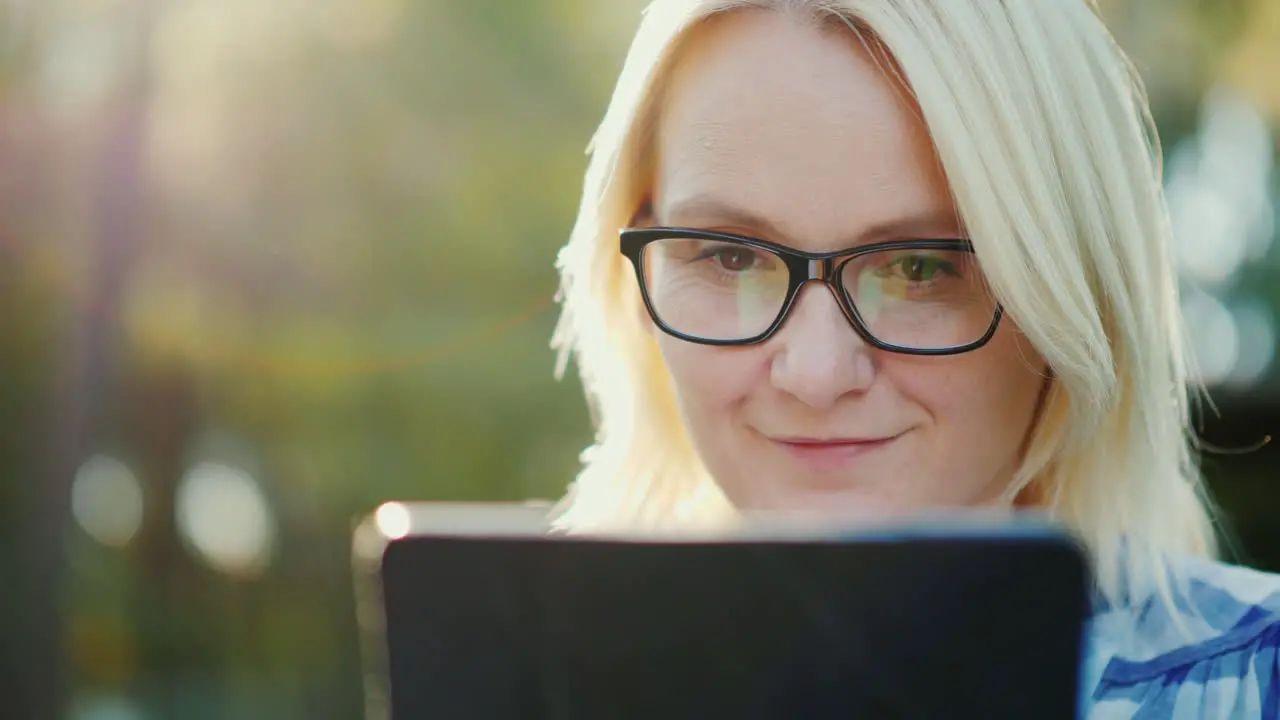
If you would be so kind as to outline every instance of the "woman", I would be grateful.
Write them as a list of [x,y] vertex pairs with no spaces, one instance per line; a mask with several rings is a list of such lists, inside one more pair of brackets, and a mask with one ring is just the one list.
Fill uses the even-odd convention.
[[1138,80],[1085,0],[656,0],[645,16],[594,144],[577,225],[561,256],[563,316],[555,341],[563,357],[575,354],[599,434],[556,522],[571,531],[710,527],[762,512],[812,518],[895,518],[944,508],[1040,508],[1078,532],[1096,563],[1098,598],[1086,676],[1095,717],[1280,717],[1280,579],[1216,563],[1211,515],[1188,442],[1188,385],[1157,142]]

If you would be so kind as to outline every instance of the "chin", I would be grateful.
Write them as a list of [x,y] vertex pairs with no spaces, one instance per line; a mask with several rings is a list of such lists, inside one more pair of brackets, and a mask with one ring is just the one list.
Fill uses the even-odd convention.
[[812,483],[800,487],[776,488],[767,494],[744,498],[742,503],[735,503],[743,515],[750,517],[773,518],[790,521],[837,522],[890,522],[897,519],[909,517],[925,510],[905,503],[901,500],[849,487],[822,487],[823,483]]

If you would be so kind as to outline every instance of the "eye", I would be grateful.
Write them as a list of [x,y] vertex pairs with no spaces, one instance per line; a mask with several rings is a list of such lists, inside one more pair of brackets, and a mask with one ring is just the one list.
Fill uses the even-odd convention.
[[953,276],[957,275],[954,265],[944,258],[932,255],[908,255],[896,259],[887,265],[886,270],[900,276],[909,282],[916,283],[927,283],[933,281],[939,273]]
[[734,271],[740,271],[748,269],[754,265],[755,258],[755,254],[745,249],[738,248],[720,250],[716,254],[716,259],[724,269]]
[[762,265],[762,258],[759,253],[749,248],[730,245],[719,245],[705,249],[698,258],[712,260],[719,268],[729,272],[737,273],[757,268]]

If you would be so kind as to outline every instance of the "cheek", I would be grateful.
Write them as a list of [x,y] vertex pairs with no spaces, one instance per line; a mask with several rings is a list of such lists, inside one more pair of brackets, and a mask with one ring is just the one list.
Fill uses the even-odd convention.
[[660,349],[672,380],[678,401],[695,435],[706,435],[705,428],[699,427],[709,422],[727,422],[734,408],[740,405],[761,382],[763,362],[753,348],[726,348],[698,345],[667,337],[659,338]]
[[1004,464],[1018,451],[1033,418],[1044,381],[1044,364],[1030,347],[1024,344],[1016,330],[1003,328],[989,345],[975,352],[943,359],[939,362],[920,362],[910,358],[886,360],[884,371],[893,377],[893,384],[906,396],[929,414],[941,441],[948,445],[947,451],[958,456],[982,455]]

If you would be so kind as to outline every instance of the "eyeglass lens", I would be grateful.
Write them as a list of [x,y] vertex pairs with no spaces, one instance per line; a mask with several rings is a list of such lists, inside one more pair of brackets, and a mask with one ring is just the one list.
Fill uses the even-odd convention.
[[[996,316],[997,304],[982,276],[972,251],[926,248],[895,248],[865,253],[843,262],[838,280],[868,331],[876,339],[888,345],[925,350],[959,347],[976,342],[987,334]],[[782,257],[766,249],[731,242],[698,238],[670,237],[646,245],[643,260],[646,290],[658,320],[677,333],[713,341],[747,340],[765,332],[783,311],[789,289],[789,269]]]

